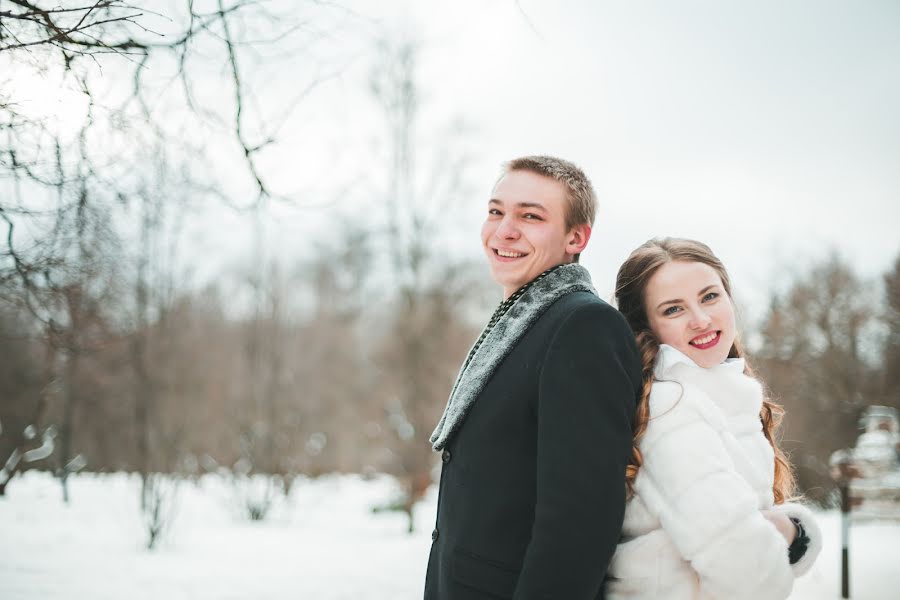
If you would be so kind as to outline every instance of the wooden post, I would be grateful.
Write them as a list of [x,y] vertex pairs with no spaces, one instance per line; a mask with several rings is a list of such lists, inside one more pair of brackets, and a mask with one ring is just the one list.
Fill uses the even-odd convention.
[[849,541],[850,519],[849,479],[843,477],[839,483],[839,487],[841,498],[841,524],[842,528],[841,543],[842,547],[841,564],[841,590],[842,598],[850,598],[849,585]]
[[830,462],[830,474],[837,486],[840,494],[841,508],[841,543],[842,547],[841,554],[841,598],[850,598],[849,586],[850,577],[849,570],[849,545],[851,509],[850,488],[851,479],[857,475],[853,463],[852,450],[838,450],[831,455]]

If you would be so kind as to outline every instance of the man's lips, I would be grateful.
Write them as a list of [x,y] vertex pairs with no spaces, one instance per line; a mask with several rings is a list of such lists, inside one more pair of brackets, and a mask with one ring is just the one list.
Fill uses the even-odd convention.
[[492,248],[493,254],[496,259],[502,262],[509,262],[517,260],[524,257],[528,255],[528,253],[520,252],[509,250],[502,249]]
[[692,346],[699,349],[706,349],[716,346],[721,337],[721,331],[715,331],[713,332],[709,332],[695,337],[688,343]]

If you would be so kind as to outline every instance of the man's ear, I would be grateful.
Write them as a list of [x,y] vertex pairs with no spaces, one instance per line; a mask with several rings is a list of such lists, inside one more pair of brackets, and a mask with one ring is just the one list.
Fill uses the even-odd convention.
[[574,227],[569,233],[569,239],[566,248],[566,254],[575,255],[582,253],[587,245],[592,232],[592,227],[586,224],[582,224]]

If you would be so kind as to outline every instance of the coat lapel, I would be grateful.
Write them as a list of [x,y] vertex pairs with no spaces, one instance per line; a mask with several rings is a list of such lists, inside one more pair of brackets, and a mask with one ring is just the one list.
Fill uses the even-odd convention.
[[476,400],[495,371],[517,343],[549,306],[566,294],[581,291],[596,293],[587,270],[579,264],[571,263],[557,268],[539,280],[535,281],[496,323],[470,360],[462,368],[452,389],[446,409],[430,439],[436,452],[443,449],[452,435],[459,429],[467,413]]

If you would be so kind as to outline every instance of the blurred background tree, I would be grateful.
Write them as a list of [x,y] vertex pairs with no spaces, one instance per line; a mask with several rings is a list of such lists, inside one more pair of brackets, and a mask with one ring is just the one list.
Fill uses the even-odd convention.
[[783,427],[783,441],[795,467],[801,492],[816,502],[825,503],[833,486],[829,473],[829,456],[837,449],[853,446],[858,434],[858,419],[863,409],[872,403],[900,408],[900,397],[893,386],[890,360],[897,352],[896,323],[896,309],[890,305],[896,295],[895,274],[885,274],[886,298],[878,281],[865,281],[843,260],[832,254],[812,265],[809,270],[795,272],[786,291],[772,294],[769,309],[759,329],[761,344],[753,356],[758,372],[775,399],[783,404],[787,412]]
[[[153,472],[192,474],[223,469],[242,476],[276,475],[283,484],[265,494],[288,492],[294,477],[338,471],[393,472],[400,483],[402,507],[410,513],[430,482],[432,458],[427,442],[461,359],[476,332],[487,289],[484,272],[445,253],[441,218],[466,190],[465,128],[458,120],[430,134],[443,141],[429,161],[419,151],[423,99],[415,77],[417,46],[378,36],[369,93],[386,126],[374,135],[383,160],[369,184],[389,211],[379,223],[339,216],[340,239],[320,240],[305,258],[292,264],[267,240],[265,224],[273,205],[327,207],[329,199],[277,192],[261,157],[277,140],[278,131],[307,94],[342,69],[341,59],[320,58],[315,51],[343,21],[358,18],[335,3],[260,3],[252,0],[176,1],[148,7],[111,0],[66,3],[12,0],[0,7],[0,57],[20,77],[31,73],[56,83],[72,104],[65,115],[35,115],[24,109],[11,79],[0,88],[0,215],[6,227],[0,264],[3,352],[0,458],[24,455],[42,444],[41,430],[58,431],[53,453],[40,460],[10,462],[0,493],[18,468],[53,468],[68,499],[67,474],[86,464],[90,470],[135,470],[144,480],[141,505],[158,511]],[[250,231],[254,246],[248,261],[205,289],[193,289],[184,270],[198,258],[182,254],[183,232],[201,204],[213,202],[232,208]],[[274,107],[261,102],[266,68],[296,71],[293,93]],[[217,163],[230,154],[243,168],[223,174]],[[228,93],[209,97],[214,86]]]
[[[58,3],[40,0],[0,0],[0,465],[0,495],[19,469],[52,468],[64,482],[77,469],[138,471],[145,483],[141,503],[156,511],[163,496],[151,475],[165,472],[187,477],[214,471],[244,482],[259,474],[277,483],[245,495],[247,512],[262,517],[274,498],[288,493],[296,476],[336,472],[389,473],[398,479],[398,494],[388,504],[409,514],[433,480],[435,458],[427,443],[466,352],[498,299],[483,265],[456,251],[464,198],[483,197],[492,182],[470,180],[479,134],[454,112],[431,103],[420,70],[425,44],[379,28],[350,53],[325,52],[345,25],[365,19],[337,3],[316,1],[190,0],[135,4],[111,0]],[[880,279],[865,279],[835,254],[809,267],[795,264],[788,287],[771,291],[768,310],[752,335],[754,363],[775,398],[787,408],[784,436],[805,495],[826,503],[831,487],[826,464],[831,451],[854,443],[858,413],[869,403],[900,407],[900,256]],[[332,156],[322,141],[311,157],[280,141],[291,118],[319,87],[355,61],[365,63],[366,78],[348,105],[347,115],[370,127],[360,164],[342,158],[344,137]],[[193,244],[187,231],[208,228],[239,240],[238,232],[205,220],[210,206],[228,211],[249,242],[240,259],[223,266]],[[315,214],[324,225],[310,235],[301,254],[271,234],[271,225],[288,214],[299,219]],[[62,100],[36,112],[22,98],[26,79]],[[320,191],[295,184],[309,165],[332,158],[335,166],[308,178],[324,182]],[[299,136],[319,126],[314,117],[302,121]],[[191,275],[198,270],[214,271],[201,286]],[[465,228],[466,247],[477,248],[475,232]]]

